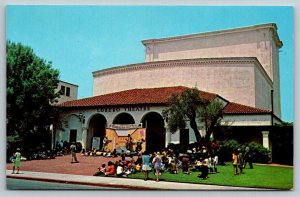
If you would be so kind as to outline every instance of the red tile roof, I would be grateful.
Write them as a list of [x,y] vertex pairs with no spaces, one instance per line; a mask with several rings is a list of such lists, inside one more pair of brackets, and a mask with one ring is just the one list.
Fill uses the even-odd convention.
[[232,102],[229,102],[225,107],[223,112],[226,114],[254,114],[265,113],[269,113],[272,111],[270,110],[262,109],[253,107],[240,104]]
[[[125,105],[148,104],[167,104],[172,94],[180,94],[184,91],[190,88],[181,86],[180,86],[174,87],[151,88],[143,89],[135,89],[118,92],[102,95],[97,96],[88,98],[65,102],[57,106],[66,107],[81,107],[104,106]],[[200,91],[201,98],[208,100],[212,100],[217,96],[216,94]]]
[[[172,94],[179,94],[190,88],[182,86],[177,86],[173,87],[152,88],[138,89],[134,89],[123,91],[102,95],[77,100],[69,101],[62,103],[57,106],[65,108],[88,107],[106,106],[127,105],[156,104],[160,104],[164,105],[168,103],[170,98]],[[272,112],[269,110],[261,109],[240,104],[232,102],[228,102],[228,103],[224,109],[224,114],[257,114],[261,113],[263,114]],[[200,91],[200,97],[206,100],[211,101],[218,97],[223,98],[216,94],[202,91]]]

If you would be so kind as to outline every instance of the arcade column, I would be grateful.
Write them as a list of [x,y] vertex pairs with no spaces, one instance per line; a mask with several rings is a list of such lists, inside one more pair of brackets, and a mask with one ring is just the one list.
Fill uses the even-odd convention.
[[169,147],[168,146],[171,142],[171,135],[172,135],[168,130],[168,126],[166,120],[165,123],[165,140],[166,138],[165,143],[165,147]]
[[269,131],[262,131],[262,136],[263,134],[262,138],[263,136],[263,147],[264,147],[268,149],[269,149]]
[[86,151],[87,136],[87,132],[89,130],[85,127],[83,127],[82,130],[82,149],[83,147]]

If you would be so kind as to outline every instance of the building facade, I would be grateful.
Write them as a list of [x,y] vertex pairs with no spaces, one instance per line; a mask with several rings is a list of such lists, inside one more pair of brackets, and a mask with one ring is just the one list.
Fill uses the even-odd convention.
[[[63,110],[63,117],[64,127],[56,132],[56,141],[63,140],[70,141],[80,141],[85,149],[93,149],[93,141],[95,137],[103,139],[107,132],[114,132],[125,136],[141,129],[145,129],[145,149],[151,151],[158,150],[165,147],[170,143],[191,143],[196,141],[195,136],[191,128],[187,126],[188,132],[169,134],[166,121],[161,114],[168,105],[168,101],[172,94],[179,94],[189,88],[196,87],[201,90],[201,97],[211,101],[216,99],[224,103],[224,115],[222,125],[230,124],[232,126],[261,127],[261,134],[260,143],[269,148],[270,144],[268,136],[269,132],[266,128],[280,121],[281,110],[280,105],[279,70],[279,49],[282,45],[277,33],[277,28],[275,24],[265,24],[253,26],[213,32],[146,40],[142,41],[146,49],[146,62],[142,63],[120,66],[93,72],[94,83],[93,88],[93,97],[65,102],[60,105]],[[203,123],[198,123],[200,135],[204,135],[204,127]],[[113,144],[111,148],[117,147],[121,142],[111,139]],[[100,149],[102,145],[100,140]]]
[[62,81],[59,81],[59,82],[55,91],[58,92],[62,93],[61,94],[58,100],[58,104],[60,104],[67,101],[76,100],[78,96],[78,85],[77,85]]
[[276,116],[281,117],[279,77],[279,49],[283,46],[278,36],[276,24],[266,24],[226,30],[204,33],[165,38],[145,40],[141,42],[145,45],[145,63],[121,66],[93,72],[94,82],[94,96],[136,88],[165,87],[183,85],[191,88],[196,86],[201,90],[219,94],[231,101],[255,107],[267,109],[271,109],[271,88],[274,92],[273,99],[273,109]]

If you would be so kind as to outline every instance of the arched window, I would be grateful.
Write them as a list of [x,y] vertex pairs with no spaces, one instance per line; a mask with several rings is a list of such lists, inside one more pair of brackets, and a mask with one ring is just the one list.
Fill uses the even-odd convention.
[[116,116],[113,121],[113,124],[135,124],[134,118],[128,113],[124,113],[126,112],[122,113],[121,113]]

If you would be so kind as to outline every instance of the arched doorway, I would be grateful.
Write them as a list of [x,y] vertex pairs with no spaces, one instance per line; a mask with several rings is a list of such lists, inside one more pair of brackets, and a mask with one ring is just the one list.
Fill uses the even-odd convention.
[[133,117],[128,113],[127,113],[123,112],[125,113],[121,113],[116,116],[113,121],[113,124],[134,124],[135,122]]
[[102,148],[102,141],[105,135],[107,121],[105,117],[101,114],[95,114],[91,119],[89,123],[86,148],[88,149],[92,149],[93,147],[92,148],[93,137],[100,137],[100,148]]
[[146,129],[146,150],[150,152],[158,151],[163,149],[164,147],[165,149],[165,130],[163,117],[158,113],[156,112],[151,112],[147,114],[142,118],[143,127],[147,128]]

